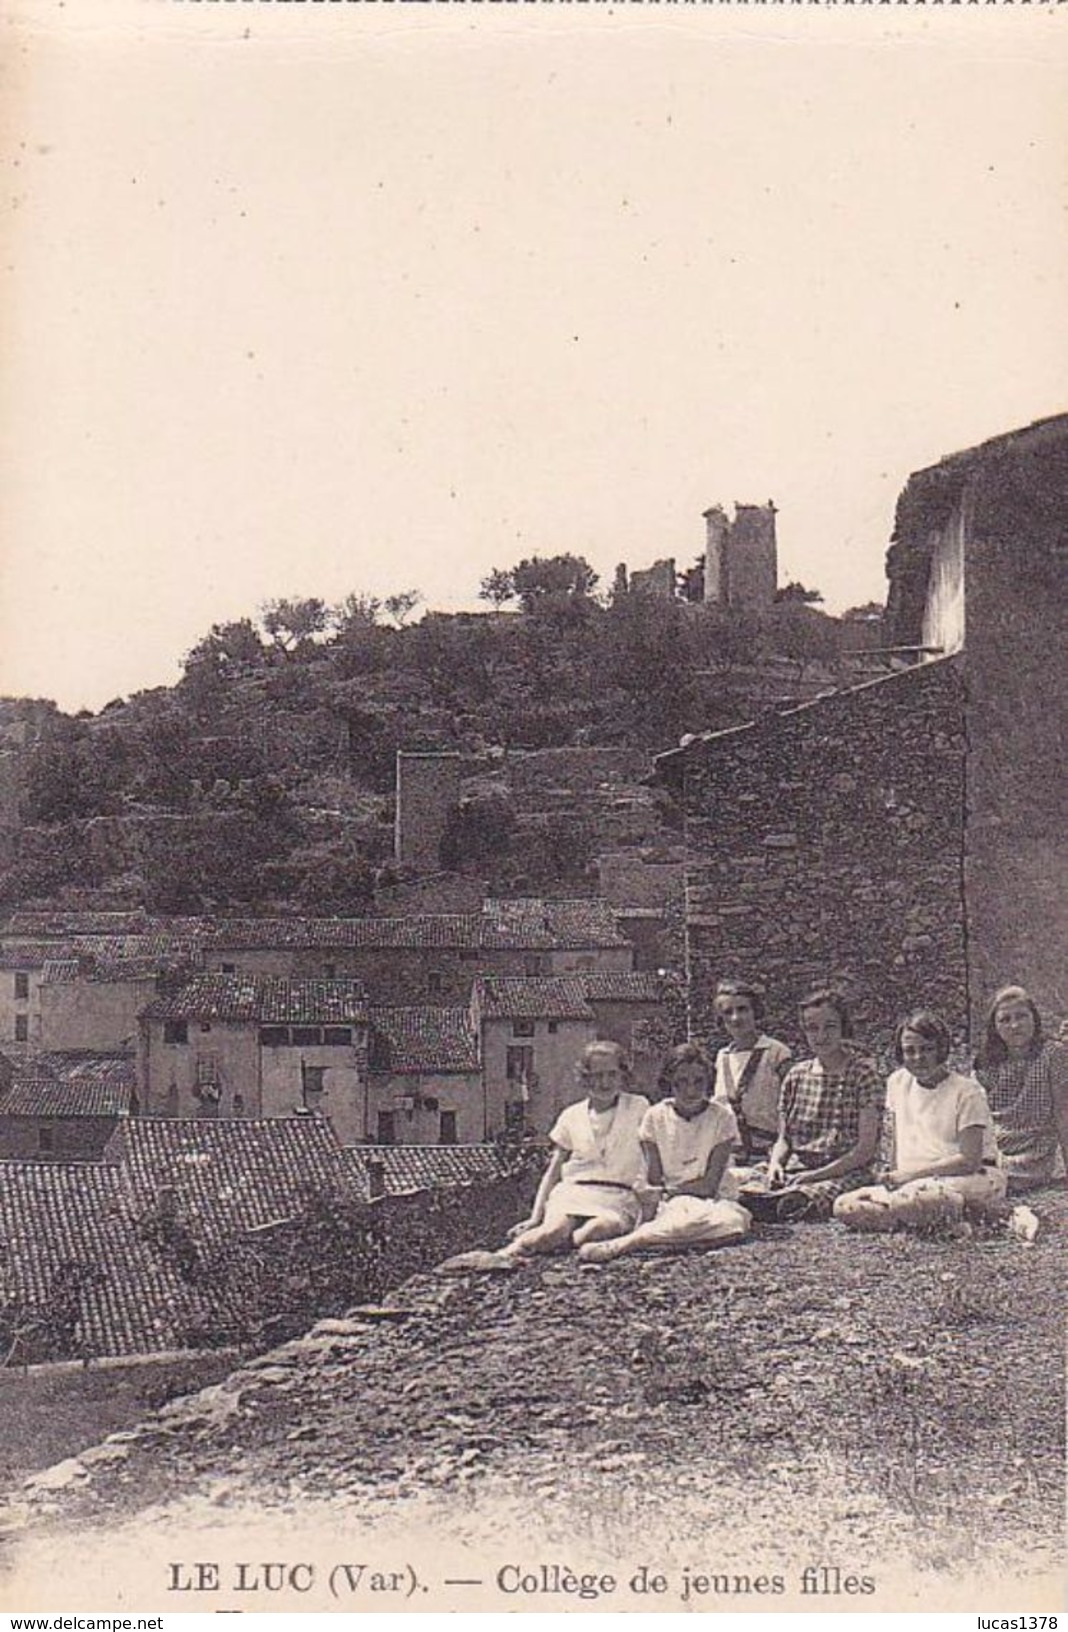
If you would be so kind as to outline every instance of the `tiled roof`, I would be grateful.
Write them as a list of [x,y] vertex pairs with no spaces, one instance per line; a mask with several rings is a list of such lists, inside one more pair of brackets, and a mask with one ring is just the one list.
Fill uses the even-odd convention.
[[351,980],[295,979],[267,976],[210,973],[197,975],[177,991],[157,997],[142,1012],[142,1018],[157,1020],[196,1018],[236,1022],[356,1024],[366,1020],[365,992],[361,983]]
[[198,937],[211,920],[198,917],[162,917],[149,915],[142,910],[121,911],[67,910],[51,911],[21,910],[11,915],[1,931],[5,937],[20,936],[48,939],[79,937],[119,937],[153,935]]
[[354,1176],[363,1196],[370,1195],[370,1169],[375,1163],[380,1166],[386,1194],[391,1194],[469,1184],[492,1180],[505,1170],[506,1163],[496,1145],[428,1146],[345,1146],[341,1154],[342,1164]]
[[162,1191],[172,1191],[178,1211],[202,1240],[210,1241],[294,1216],[300,1211],[310,1191],[333,1188],[343,1176],[338,1164],[339,1146],[329,1122],[314,1116],[258,1120],[133,1118],[122,1123],[108,1145],[107,1159],[125,1168],[136,1207],[142,1210],[158,1200]]
[[566,950],[616,947],[630,944],[620,932],[611,906],[600,897],[564,899],[520,898],[513,899],[495,898],[485,900],[483,911],[487,924],[497,925],[497,932],[508,932],[518,944]]
[[123,980],[147,979],[162,971],[187,965],[197,967],[203,962],[198,940],[188,935],[152,934],[148,935],[123,935],[80,936],[33,942],[0,948],[0,969],[24,970],[38,968],[46,971],[45,977],[51,984],[60,979]]
[[190,1316],[202,1311],[199,1296],[140,1239],[126,1175],[117,1168],[91,1163],[74,1164],[0,1161],[0,1236],[4,1244],[3,1287],[8,1301],[46,1307],[55,1285],[76,1276],[82,1281],[76,1337],[83,1352],[98,1356],[152,1352],[181,1346],[181,1333]]
[[53,958],[44,963],[42,970],[42,984],[51,985],[77,983],[82,973],[82,966],[77,958]]
[[660,1002],[663,997],[661,982],[655,972],[609,972],[584,972],[579,977],[589,1001],[618,1003],[637,1002]]
[[61,946],[54,941],[34,941],[18,946],[0,948],[0,970],[25,970],[42,968],[46,962],[64,955],[69,949],[65,944]]
[[473,1005],[484,1019],[562,1019],[593,1020],[593,1014],[586,999],[582,976],[569,975],[554,977],[483,977],[476,981],[473,993]]
[[368,1009],[370,1028],[370,1066],[373,1071],[392,1074],[453,1073],[477,1073],[479,1068],[475,1033],[468,1008],[419,1006],[377,1007]]

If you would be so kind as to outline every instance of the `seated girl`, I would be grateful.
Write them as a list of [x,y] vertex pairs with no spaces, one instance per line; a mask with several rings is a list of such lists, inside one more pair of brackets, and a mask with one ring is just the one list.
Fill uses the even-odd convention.
[[699,1045],[687,1042],[671,1051],[660,1074],[660,1088],[669,1095],[646,1111],[639,1131],[648,1171],[648,1194],[657,1201],[655,1216],[626,1233],[579,1246],[579,1258],[585,1262],[604,1262],[634,1251],[719,1246],[742,1239],[750,1231],[750,1215],[736,1202],[719,1196],[738,1128],[734,1113],[725,1102],[712,1097],[714,1070],[710,1058]]
[[991,1003],[982,1044],[978,1056],[976,1074],[987,1093],[994,1124],[995,1134],[1010,1191],[1020,1191],[1048,1183],[1068,1166],[1068,1047],[1062,1042],[1044,1038],[1041,1020],[1034,1002],[1023,987],[1011,986],[999,990]]
[[715,1070],[715,1098],[730,1105],[738,1121],[740,1159],[744,1164],[767,1156],[777,1136],[781,1083],[792,1059],[790,1048],[761,1030],[764,1015],[763,993],[755,986],[739,980],[721,980],[717,985],[714,1003],[716,1014],[730,1040],[717,1052]]
[[577,1073],[587,1097],[563,1109],[550,1132],[553,1154],[538,1189],[530,1216],[511,1230],[508,1245],[495,1252],[469,1252],[447,1261],[441,1268],[452,1273],[513,1268],[520,1258],[623,1235],[641,1219],[641,1204],[635,1189],[644,1180],[644,1163],[638,1132],[650,1102],[643,1096],[624,1091],[630,1068],[620,1045],[610,1041],[596,1041],[586,1046]]
[[795,1065],[785,1074],[780,1097],[779,1133],[764,1172],[742,1187],[739,1200],[757,1219],[829,1219],[835,1200],[844,1193],[874,1181],[872,1167],[879,1139],[884,1088],[872,1060],[850,1042],[851,1024],[847,1003],[838,991],[824,987],[811,992],[800,1004],[801,1027],[814,1056]]
[[834,1207],[834,1217],[857,1231],[881,1231],[959,1221],[965,1209],[1001,1216],[1007,1181],[998,1164],[991,1113],[983,1089],[975,1080],[951,1070],[947,1062],[952,1044],[946,1023],[931,1011],[920,1009],[908,1016],[896,1030],[894,1054],[900,1068],[887,1079],[887,1108],[891,1167],[876,1186],[860,1188],[840,1197]]

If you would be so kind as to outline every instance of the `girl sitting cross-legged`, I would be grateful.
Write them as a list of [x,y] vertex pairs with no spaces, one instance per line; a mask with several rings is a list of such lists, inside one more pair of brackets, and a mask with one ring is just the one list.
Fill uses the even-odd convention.
[[813,1057],[793,1065],[784,1078],[780,1099],[779,1133],[765,1169],[743,1184],[739,1199],[758,1220],[827,1219],[838,1196],[873,1181],[872,1165],[878,1145],[884,1088],[873,1061],[850,1042],[851,1025],[848,1007],[840,992],[828,987],[812,991],[799,1005],[802,1030]]
[[732,1108],[713,1096],[715,1072],[711,1059],[699,1045],[686,1042],[669,1053],[660,1076],[660,1087],[671,1095],[646,1110],[639,1131],[648,1171],[648,1194],[656,1205],[655,1216],[624,1234],[579,1246],[579,1258],[584,1262],[603,1263],[631,1252],[717,1246],[740,1240],[750,1231],[750,1215],[735,1201],[721,1197],[720,1191],[739,1128]]
[[920,1009],[909,1015],[896,1030],[894,1053],[900,1068],[888,1077],[886,1102],[891,1166],[877,1185],[854,1190],[835,1201],[834,1217],[854,1230],[877,1232],[959,1222],[965,1208],[999,1217],[1005,1212],[1006,1176],[998,1164],[993,1122],[986,1096],[979,1083],[952,1070],[947,1063],[952,1041],[946,1024],[930,1010]]

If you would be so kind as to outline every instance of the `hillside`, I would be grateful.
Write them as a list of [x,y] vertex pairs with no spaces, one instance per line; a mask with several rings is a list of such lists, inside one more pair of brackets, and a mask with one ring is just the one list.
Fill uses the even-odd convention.
[[[24,1608],[94,1605],[130,1609],[265,1607],[237,1591],[228,1565],[210,1599],[165,1591],[172,1561],[251,1559],[313,1562],[305,1594],[282,1586],[270,1608],[392,1608],[415,1581],[449,1609],[650,1608],[649,1595],[629,1586],[642,1563],[665,1578],[655,1607],[902,1608],[1055,1607],[1059,1589],[1063,1479],[1061,1260],[1067,1211],[1063,1193],[1037,1202],[1046,1224],[1038,1242],[847,1237],[837,1226],[760,1228],[751,1244],[714,1254],[626,1261],[600,1270],[557,1259],[486,1279],[414,1278],[382,1308],[363,1310],[254,1361],[228,1380],[39,1478],[8,1512],[12,1581]],[[537,1584],[568,1571],[615,1576],[613,1591],[509,1593],[495,1583],[497,1569],[515,1564]],[[341,1560],[368,1567],[361,1585],[332,1595],[330,1569]],[[60,1551],[73,1563],[46,1588],[24,1585]],[[399,1571],[398,1598],[375,1600],[370,1572]],[[803,1569],[823,1571],[806,1594]]]
[[[359,912],[373,908],[377,890],[391,887],[393,767],[398,749],[463,753],[470,783],[447,863],[500,894],[592,888],[591,863],[596,849],[655,840],[664,812],[640,786],[652,755],[688,732],[723,727],[856,676],[855,657],[840,655],[842,625],[805,605],[786,601],[761,617],[629,591],[605,606],[583,596],[522,612],[425,616],[409,626],[389,627],[366,605],[302,635],[275,623],[270,638],[248,620],[216,627],[187,655],[180,684],[114,700],[96,715],[67,716],[48,703],[8,700],[0,705],[0,908],[35,902],[201,912],[238,906],[267,911]],[[607,775],[559,780],[553,755],[609,759]],[[635,820],[619,817],[629,799]]]

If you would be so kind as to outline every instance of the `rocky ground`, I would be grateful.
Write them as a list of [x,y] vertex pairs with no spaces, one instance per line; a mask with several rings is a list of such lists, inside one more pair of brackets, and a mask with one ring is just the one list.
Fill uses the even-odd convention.
[[747,1245],[710,1254],[626,1260],[598,1269],[565,1258],[479,1279],[417,1276],[389,1299],[253,1361],[226,1380],[13,1491],[7,1517],[8,1593],[24,1608],[122,1604],[128,1609],[428,1607],[500,1609],[735,1607],[988,1608],[1048,1603],[1059,1558],[1064,1480],[1062,1263],[1068,1196],[1044,1197],[1038,1241],[847,1237],[837,1226],[767,1227]]

